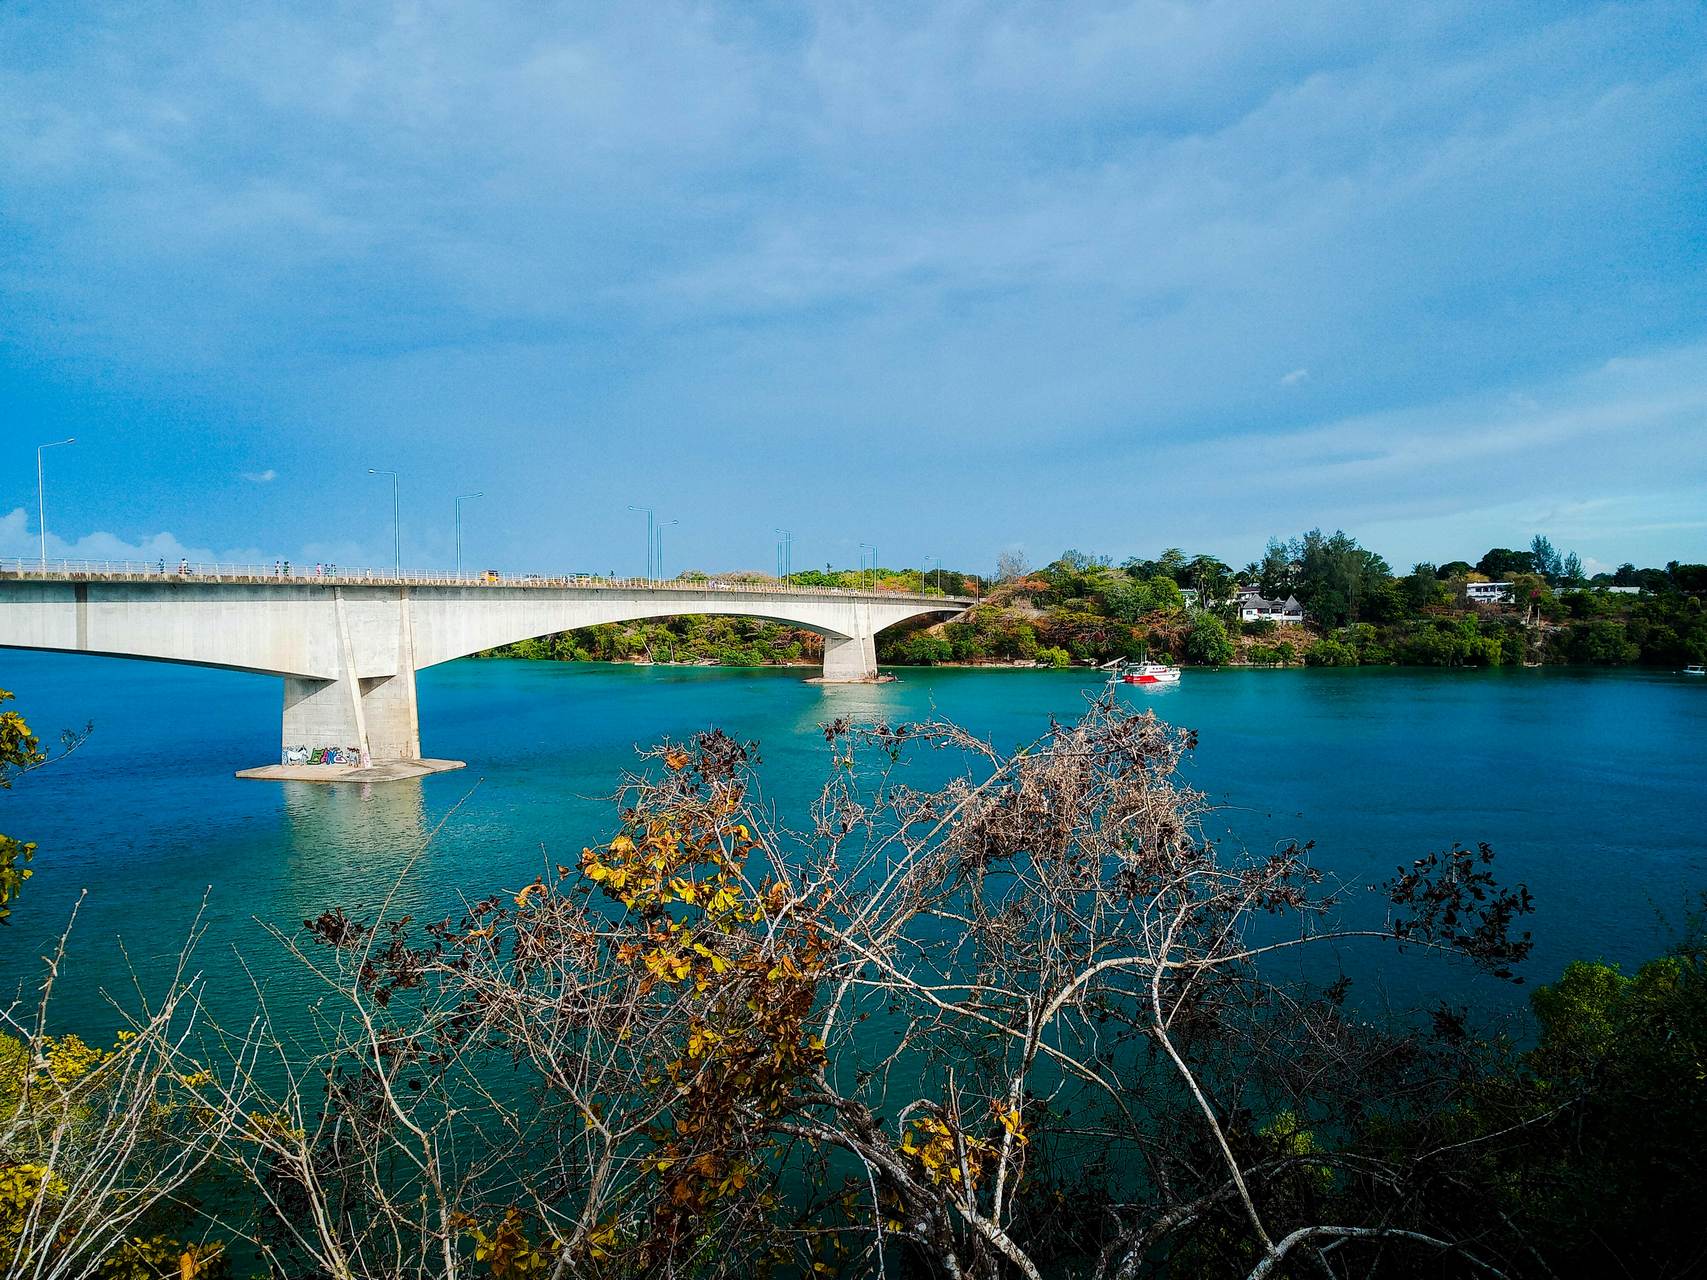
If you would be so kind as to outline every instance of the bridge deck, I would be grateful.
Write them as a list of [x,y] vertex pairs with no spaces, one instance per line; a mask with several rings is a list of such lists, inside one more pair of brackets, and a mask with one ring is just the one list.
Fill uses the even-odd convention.
[[488,571],[480,573],[369,569],[349,570],[327,565],[308,571],[261,566],[177,562],[45,561],[12,558],[0,561],[0,580],[76,583],[92,582],[207,583],[240,585],[377,586],[561,589],[698,593],[710,590],[788,595],[792,598],[893,601],[903,599],[971,605],[974,598],[929,592],[805,586],[782,581],[717,578],[660,580],[589,575],[504,574]]

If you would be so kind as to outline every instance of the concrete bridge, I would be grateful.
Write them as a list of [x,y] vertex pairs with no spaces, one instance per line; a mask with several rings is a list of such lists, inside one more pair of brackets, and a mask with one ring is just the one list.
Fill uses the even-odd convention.
[[[689,614],[735,615],[784,622],[824,637],[823,681],[853,682],[877,679],[875,635],[888,626],[923,615],[959,613],[974,602],[960,598],[729,582],[661,582],[588,578],[469,576],[362,571],[288,575],[262,567],[11,562],[0,563],[0,646],[167,661],[276,675],[283,678],[282,748],[355,748],[359,762],[344,769],[380,779],[431,771],[435,763],[422,761],[414,672],[426,667],[532,637],[601,624]],[[305,777],[292,768],[268,769],[250,774]]]

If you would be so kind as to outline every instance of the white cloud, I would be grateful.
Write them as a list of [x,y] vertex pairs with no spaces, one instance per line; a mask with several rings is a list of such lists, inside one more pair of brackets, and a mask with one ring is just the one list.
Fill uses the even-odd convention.
[[1297,385],[1308,379],[1310,372],[1308,368],[1301,367],[1288,372],[1279,379],[1279,386],[1288,387]]
[[269,483],[276,479],[278,473],[273,469],[269,468],[262,471],[256,472],[245,471],[241,473],[242,478],[247,481],[260,484]]
[[[234,548],[218,550],[197,546],[186,546],[173,533],[162,531],[130,541],[108,532],[99,531],[87,534],[69,542],[49,531],[46,548],[48,559],[108,562],[157,563],[163,560],[172,565],[182,558],[198,564],[261,564],[269,561],[268,556],[257,548]],[[35,560],[41,553],[41,544],[29,512],[20,507],[0,517],[0,560],[18,559]]]

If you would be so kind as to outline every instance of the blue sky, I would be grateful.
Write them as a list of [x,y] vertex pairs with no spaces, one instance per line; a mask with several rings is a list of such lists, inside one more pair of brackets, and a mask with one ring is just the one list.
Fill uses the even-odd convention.
[[74,433],[79,444],[49,453],[49,529],[69,553],[390,562],[389,489],[367,466],[402,471],[405,561],[448,565],[455,493],[487,492],[465,508],[467,560],[512,569],[640,570],[643,502],[672,520],[666,567],[771,567],[774,525],[796,530],[796,564],[853,564],[865,540],[888,562],[988,566],[1009,546],[1042,563],[1069,546],[1121,556],[1179,545],[1244,563],[1271,534],[1342,525],[1396,562],[1464,557],[1544,531],[1594,565],[1707,558],[1707,9],[1696,3],[709,4],[64,5],[12,1],[0,16],[0,555],[35,553],[35,444]]

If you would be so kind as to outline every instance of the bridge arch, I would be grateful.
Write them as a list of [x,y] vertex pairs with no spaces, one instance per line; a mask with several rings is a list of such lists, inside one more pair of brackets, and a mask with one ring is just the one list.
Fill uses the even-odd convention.
[[284,679],[283,746],[358,748],[364,762],[420,760],[415,671],[533,637],[599,625],[687,615],[747,617],[799,627],[824,636],[823,679],[834,682],[867,680],[876,677],[875,634],[917,616],[958,613],[973,603],[965,599],[745,586],[736,584],[601,584],[582,580],[487,586],[454,581],[280,580],[257,575],[220,580],[150,575],[56,575],[0,572],[0,646],[128,657],[274,674]]

